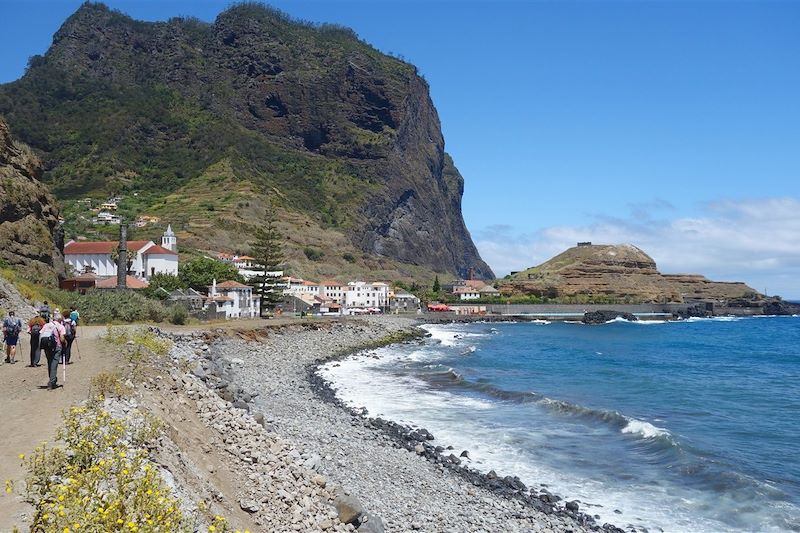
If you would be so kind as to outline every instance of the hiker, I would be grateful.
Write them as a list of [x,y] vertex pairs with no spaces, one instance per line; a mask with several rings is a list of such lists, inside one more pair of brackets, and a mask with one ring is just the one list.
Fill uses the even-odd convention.
[[70,309],[69,317],[75,324],[77,326],[79,322],[80,315],[76,308],[73,306],[71,306]]
[[40,337],[40,333],[46,322],[40,315],[37,315],[28,322],[28,332],[30,335],[30,355],[31,367],[37,367],[41,366],[40,362],[41,350],[39,341]]
[[40,345],[46,356],[49,380],[47,387],[50,391],[57,387],[57,375],[62,347],[65,343],[65,331],[64,327],[60,322],[62,319],[61,315],[55,314],[50,322],[49,322],[41,329],[40,336]]
[[15,317],[15,311],[9,309],[8,315],[3,321],[2,327],[4,342],[6,346],[6,355],[5,362],[12,364],[16,363],[16,352],[19,334],[22,329],[22,324],[19,318]]
[[45,300],[41,306],[40,305],[39,312],[40,316],[44,319],[46,323],[50,322],[50,308],[48,303],[49,302]]
[[76,337],[77,327],[76,323],[72,320],[70,311],[64,310],[62,314],[63,319],[62,324],[65,330],[65,343],[62,347],[62,356],[65,364],[71,364],[70,357],[71,359],[71,353],[72,345]]

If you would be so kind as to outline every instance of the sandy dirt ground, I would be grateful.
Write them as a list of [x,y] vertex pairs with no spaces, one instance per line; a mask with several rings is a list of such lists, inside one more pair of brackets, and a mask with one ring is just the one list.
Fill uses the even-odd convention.
[[29,336],[23,332],[20,338],[16,364],[3,364],[0,368],[0,481],[12,480],[15,492],[8,494],[4,489],[0,497],[0,532],[11,531],[14,525],[22,527],[31,508],[24,500],[24,470],[18,454],[29,454],[43,441],[53,441],[56,431],[62,420],[61,414],[64,409],[86,399],[91,377],[100,372],[110,370],[122,364],[122,360],[98,338],[106,331],[104,326],[80,326],[76,345],[73,345],[72,363],[66,367],[66,382],[63,381],[63,367],[59,366],[59,384],[65,385],[51,391],[41,387],[47,384],[46,360],[42,354],[42,366],[35,368],[29,367]]

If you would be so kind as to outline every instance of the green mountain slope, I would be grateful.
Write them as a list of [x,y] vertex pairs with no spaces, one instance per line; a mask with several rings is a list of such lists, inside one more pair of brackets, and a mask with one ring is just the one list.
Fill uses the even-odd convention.
[[[474,247],[461,215],[463,180],[445,151],[439,122],[425,83],[413,66],[378,52],[344,28],[295,23],[276,11],[256,4],[239,4],[222,13],[212,25],[181,17],[158,23],[136,21],[101,4],[85,4],[63,24],[46,55],[34,57],[22,79],[0,87],[0,109],[19,137],[39,152],[46,166],[43,178],[66,204],[73,233],[80,210],[71,200],[122,194],[127,215],[152,215],[175,221],[188,242],[200,241],[201,249],[247,250],[252,228],[267,197],[276,202],[291,236],[290,253],[301,273],[310,268],[301,252],[307,246],[320,246],[327,257],[354,256],[347,264],[370,270],[376,261],[409,276],[434,271],[463,275],[470,267],[485,278],[493,275]],[[330,232],[329,239],[311,238]],[[205,219],[205,226],[191,222]]]

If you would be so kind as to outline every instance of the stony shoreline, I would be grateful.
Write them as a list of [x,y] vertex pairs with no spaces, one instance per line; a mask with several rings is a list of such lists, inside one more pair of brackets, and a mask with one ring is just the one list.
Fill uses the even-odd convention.
[[[373,317],[341,321],[312,321],[299,325],[174,337],[173,359],[189,363],[190,376],[243,414],[296,451],[292,456],[312,480],[316,474],[330,483],[325,491],[318,491],[330,507],[337,496],[354,498],[363,511],[362,517],[345,527],[362,531],[400,531],[415,530],[437,532],[462,531],[623,531],[615,526],[595,524],[592,517],[579,511],[579,502],[566,502],[544,490],[529,490],[517,478],[478,473],[465,464],[469,461],[444,448],[431,446],[429,433],[422,428],[409,428],[387,421],[369,418],[342,405],[335,397],[335,391],[316,374],[316,367],[336,357],[345,357],[372,345],[379,339],[408,330],[419,321],[404,317]],[[318,519],[325,515],[317,509],[313,530],[322,530]],[[239,424],[236,431],[252,431],[252,424]],[[340,521],[330,516],[330,527],[338,530]]]

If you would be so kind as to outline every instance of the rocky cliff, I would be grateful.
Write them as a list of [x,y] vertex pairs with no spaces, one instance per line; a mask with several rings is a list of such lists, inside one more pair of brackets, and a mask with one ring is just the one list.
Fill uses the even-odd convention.
[[[199,219],[219,227],[231,223],[219,214],[225,211],[246,227],[256,222],[240,215],[252,198],[227,194],[247,186],[257,200],[270,196],[283,211],[302,215],[303,225],[289,229],[297,236],[331,229],[347,237],[348,246],[366,255],[463,275],[472,267],[483,278],[493,274],[480,257],[462,220],[461,203],[464,181],[445,150],[439,120],[426,83],[410,64],[383,54],[358,39],[350,29],[327,25],[317,26],[292,21],[278,11],[253,4],[239,4],[220,14],[213,24],[181,18],[155,23],[137,21],[99,4],[86,3],[59,28],[46,55],[33,57],[24,78],[0,88],[0,111],[13,121],[23,139],[41,152],[46,163],[45,177],[61,198],[137,192],[139,214],[165,208],[168,196],[193,187],[195,180],[222,164],[229,168],[233,188],[214,188],[217,196],[190,208],[167,205],[172,217],[184,217],[187,234],[208,240],[209,230],[192,226]],[[338,247],[325,250],[330,258],[341,252]]]
[[500,289],[504,295],[531,295],[555,298],[574,298],[599,301],[661,302],[682,302],[692,300],[723,300],[760,298],[758,292],[741,282],[716,282],[699,275],[685,274],[664,275],[659,272],[654,260],[640,249],[632,245],[581,245],[571,248],[540,265],[515,274],[501,284]]
[[60,229],[59,219],[54,197],[48,191],[47,187],[38,180],[41,175],[41,163],[27,146],[13,140],[7,124],[0,118],[0,259],[19,270],[20,274],[30,279],[54,284],[59,276],[64,275],[63,248],[63,234]]

